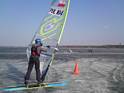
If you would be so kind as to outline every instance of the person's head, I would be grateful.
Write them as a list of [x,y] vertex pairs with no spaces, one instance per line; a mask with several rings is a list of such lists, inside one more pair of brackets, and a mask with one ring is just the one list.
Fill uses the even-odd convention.
[[35,38],[35,44],[40,45],[42,45],[42,43],[41,39],[37,38],[36,40]]

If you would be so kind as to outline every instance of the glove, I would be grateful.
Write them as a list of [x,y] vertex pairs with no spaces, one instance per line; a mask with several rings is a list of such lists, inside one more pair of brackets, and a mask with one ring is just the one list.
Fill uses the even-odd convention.
[[55,52],[58,52],[60,50],[58,48],[54,48]]
[[48,48],[51,48],[51,46],[49,45],[45,46]]

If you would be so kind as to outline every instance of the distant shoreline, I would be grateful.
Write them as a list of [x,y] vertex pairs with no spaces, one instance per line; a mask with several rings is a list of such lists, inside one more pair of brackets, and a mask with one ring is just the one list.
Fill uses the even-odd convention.
[[[62,48],[60,47],[67,48],[124,48],[124,45],[61,45],[58,47]],[[24,46],[0,46],[0,48],[11,48],[9,47],[14,48],[27,48]]]
[[63,47],[70,48],[68,47],[75,48],[124,48],[124,45],[62,45],[58,47]]

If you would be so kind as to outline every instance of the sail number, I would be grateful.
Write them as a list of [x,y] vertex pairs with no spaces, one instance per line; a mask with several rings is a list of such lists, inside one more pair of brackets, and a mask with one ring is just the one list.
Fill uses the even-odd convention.
[[64,11],[63,10],[59,10],[51,8],[49,12],[51,14],[55,15],[62,16]]

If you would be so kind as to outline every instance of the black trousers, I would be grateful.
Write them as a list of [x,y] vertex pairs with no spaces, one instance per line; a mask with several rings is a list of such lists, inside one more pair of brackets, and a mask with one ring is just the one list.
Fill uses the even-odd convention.
[[26,73],[25,77],[25,81],[28,81],[30,77],[30,75],[32,71],[34,64],[35,66],[36,75],[36,79],[39,83],[40,81],[40,64],[39,57],[37,56],[31,56],[29,60],[27,73]]

